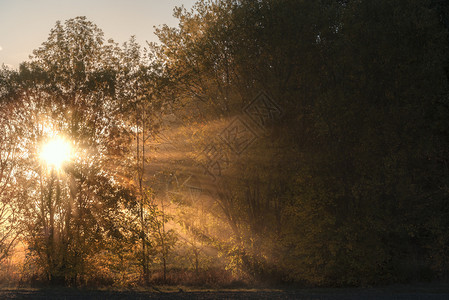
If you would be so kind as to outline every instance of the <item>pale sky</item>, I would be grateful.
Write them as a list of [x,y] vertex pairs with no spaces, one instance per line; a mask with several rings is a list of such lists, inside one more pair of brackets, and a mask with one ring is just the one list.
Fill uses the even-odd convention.
[[136,35],[137,40],[141,45],[145,45],[145,41],[157,42],[153,26],[164,24],[172,26],[177,25],[177,21],[172,15],[174,7],[183,5],[189,10],[197,0],[0,0],[0,65],[4,64],[17,68],[21,62],[28,60],[28,56],[44,42],[57,21],[62,21],[79,16],[85,16],[103,30],[105,40],[111,38],[120,44],[128,40],[130,36]]

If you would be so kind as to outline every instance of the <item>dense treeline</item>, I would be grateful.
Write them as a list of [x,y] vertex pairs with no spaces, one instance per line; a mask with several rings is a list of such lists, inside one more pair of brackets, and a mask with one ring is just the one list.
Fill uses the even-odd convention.
[[[449,129],[447,4],[435,1],[367,1],[219,0],[198,2],[191,11],[174,9],[180,24],[175,29],[164,25],[156,30],[160,43],[141,48],[133,38],[121,46],[111,40],[105,41],[102,31],[82,16],[55,25],[48,38],[18,70],[2,69],[0,73],[0,226],[0,256],[6,269],[16,268],[20,280],[69,285],[175,283],[215,284],[236,281],[322,285],[355,285],[448,277],[449,247],[448,165]],[[60,170],[46,164],[38,157],[43,145],[57,136],[70,142],[72,157]],[[21,246],[26,254],[17,259]]]

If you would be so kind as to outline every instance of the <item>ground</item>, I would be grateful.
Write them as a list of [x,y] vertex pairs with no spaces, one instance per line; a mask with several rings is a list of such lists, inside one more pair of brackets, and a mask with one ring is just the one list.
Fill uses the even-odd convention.
[[431,284],[401,285],[397,285],[385,287],[367,288],[344,288],[322,289],[224,289],[216,290],[184,288],[162,288],[164,287],[144,290],[110,290],[100,289],[96,290],[82,289],[58,288],[45,288],[41,289],[31,288],[0,288],[0,299],[96,299],[105,299],[109,300],[122,299],[299,299],[310,300],[361,299],[365,300],[374,299],[402,299],[406,300],[423,299],[449,299],[449,284],[445,283],[433,283]]

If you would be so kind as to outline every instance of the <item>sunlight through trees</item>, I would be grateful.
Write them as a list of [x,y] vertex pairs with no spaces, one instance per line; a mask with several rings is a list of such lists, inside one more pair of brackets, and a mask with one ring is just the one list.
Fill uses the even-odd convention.
[[104,37],[102,30],[83,16],[56,23],[46,40],[18,70],[0,69],[0,262],[5,265],[14,263],[21,282],[75,286],[130,286],[154,284],[227,285],[245,283],[324,285],[361,285],[445,277],[449,271],[448,145],[448,33],[444,23],[447,8],[431,1],[369,1],[219,0],[198,2],[191,11],[175,7],[178,27],[160,26],[155,32],[161,43],[138,45],[134,36],[122,45]]
[[40,158],[43,162],[52,167],[59,170],[65,162],[69,161],[71,157],[72,150],[69,142],[59,137],[52,139],[47,142],[41,147],[40,152]]

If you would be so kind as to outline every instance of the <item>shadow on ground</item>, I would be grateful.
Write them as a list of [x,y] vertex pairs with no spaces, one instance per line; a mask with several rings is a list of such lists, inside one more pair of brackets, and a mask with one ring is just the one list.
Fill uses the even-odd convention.
[[140,290],[95,290],[63,288],[28,289],[29,288],[12,289],[6,288],[0,289],[0,299],[105,299],[109,300],[122,299],[296,299],[313,300],[356,299],[409,299],[413,300],[422,299],[449,299],[449,284],[421,284],[419,285],[398,285],[381,288],[357,288],[323,289],[307,289],[261,290],[251,289],[229,290],[185,290],[180,289],[163,291],[162,289]]

